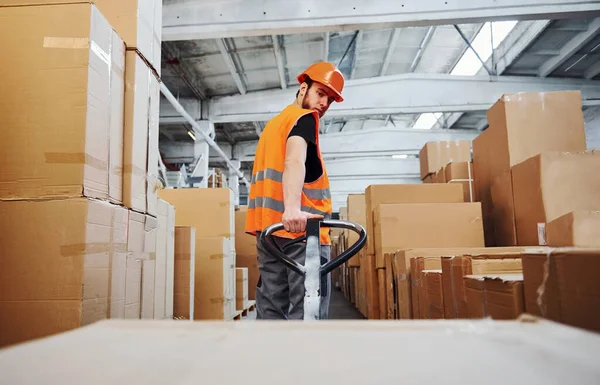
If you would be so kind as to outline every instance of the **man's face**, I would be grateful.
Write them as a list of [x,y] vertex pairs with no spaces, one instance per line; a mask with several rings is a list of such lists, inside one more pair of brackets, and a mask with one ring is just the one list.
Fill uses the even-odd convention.
[[[318,112],[320,117],[323,117],[325,113],[328,109],[331,104],[334,100],[334,93],[327,87],[321,83],[317,82],[313,82],[311,86],[306,92],[302,104],[302,108],[307,109],[314,110]],[[306,87],[306,84],[303,84],[303,87]]]

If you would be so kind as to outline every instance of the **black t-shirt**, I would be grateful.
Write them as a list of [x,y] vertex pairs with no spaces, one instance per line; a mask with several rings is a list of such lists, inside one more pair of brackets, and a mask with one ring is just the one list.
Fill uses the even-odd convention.
[[307,153],[305,165],[306,170],[305,177],[305,183],[310,183],[316,181],[323,173],[322,165],[318,153],[316,143],[316,122],[313,114],[308,114],[301,117],[291,131],[288,137],[297,136],[302,137],[307,142]]

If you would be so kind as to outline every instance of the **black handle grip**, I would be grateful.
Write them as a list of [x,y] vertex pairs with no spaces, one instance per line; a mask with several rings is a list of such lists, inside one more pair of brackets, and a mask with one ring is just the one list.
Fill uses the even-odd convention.
[[[321,220],[319,224],[323,227],[338,228],[343,228],[351,230],[355,232],[359,235],[359,239],[337,258],[328,262],[320,267],[321,276],[324,276],[347,261],[361,250],[365,245],[367,237],[365,229],[360,225],[353,222],[338,220]],[[282,223],[276,223],[266,228],[260,235],[259,240],[265,249],[292,270],[302,275],[305,275],[305,267],[290,258],[278,249],[272,238],[272,234],[285,228]]]

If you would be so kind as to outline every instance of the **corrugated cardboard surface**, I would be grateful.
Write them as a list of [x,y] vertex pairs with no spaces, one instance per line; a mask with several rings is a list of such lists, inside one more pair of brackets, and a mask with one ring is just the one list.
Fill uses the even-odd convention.
[[385,305],[386,309],[386,319],[399,319],[397,312],[397,305],[398,301],[397,292],[398,294],[397,287],[398,283],[396,279],[395,268],[393,258],[395,253],[387,253],[384,255],[385,265],[385,283],[386,297],[387,301]]
[[[457,185],[435,184],[399,184],[395,185],[374,185],[367,187],[365,195],[366,202],[367,240],[367,252],[374,255],[375,251],[374,211],[379,204],[412,203],[456,203],[463,202],[462,187]],[[384,267],[381,263],[378,267]]]
[[465,296],[469,318],[475,319],[478,318],[484,318],[488,316],[488,312],[486,307],[485,292],[484,276],[480,275],[468,275],[464,277]]
[[[349,194],[347,200],[348,220],[357,223],[362,226],[367,230],[366,201],[365,194]],[[348,236],[347,241],[348,247],[354,244],[359,240],[358,234],[353,231],[347,231]],[[350,267],[358,267],[360,266],[358,258],[351,258],[348,262]]]
[[235,258],[230,247],[230,240],[222,237],[206,237],[196,236],[195,270],[194,320],[231,320],[235,312]]
[[380,205],[376,207],[374,220],[377,261],[377,267],[384,267],[383,253],[394,252],[399,249],[426,247],[484,247],[484,242],[480,203],[434,203],[398,204]]
[[236,268],[236,310],[240,311],[248,309],[248,268]]
[[444,319],[444,305],[442,285],[442,271],[441,270],[425,270],[421,271],[421,284],[424,301],[421,304],[421,318],[428,319]]
[[549,246],[556,247],[567,247],[572,246],[581,247],[600,248],[600,211],[594,211],[576,210],[560,217],[547,224],[546,230],[547,242]]
[[175,231],[175,207],[169,204],[168,207],[167,217],[166,246],[166,274],[165,313],[166,318],[171,319],[173,318],[174,284],[174,265]]
[[366,290],[366,317],[369,319],[379,319],[380,315],[379,310],[379,288],[377,271],[375,267],[375,256],[367,254],[364,260],[365,264],[361,264],[361,270],[364,268]]
[[115,313],[117,304],[124,299],[122,282],[117,282],[117,277],[124,274],[115,267],[115,274],[111,276],[111,264],[123,257],[127,235],[126,214],[118,207],[105,202],[81,198],[64,200],[31,202],[22,201],[0,202],[0,243],[2,247],[0,258],[0,346],[16,343],[50,335],[79,327],[108,317],[113,303]]
[[507,171],[512,167],[536,155],[550,151],[567,151],[572,152],[585,151],[586,145],[580,91],[566,91],[568,92],[522,93],[503,96],[487,113],[489,127],[473,141],[474,171],[478,195],[483,207],[487,246],[495,245],[493,238],[492,205],[490,188],[494,178]]
[[148,130],[148,139],[146,185],[147,186],[146,197],[146,213],[156,216],[157,212],[158,186],[159,185],[158,178],[159,146],[159,119],[160,97],[160,86],[156,76],[150,76],[149,95]]
[[[482,253],[495,253],[504,252],[521,251],[523,248],[516,247],[514,248],[426,248],[404,249],[399,250],[394,253],[392,259],[394,270],[394,278],[397,282],[397,299],[398,313],[401,319],[418,318],[419,300],[418,284],[421,270],[436,270],[441,268],[440,261],[440,257],[445,256],[451,256],[467,254],[474,255]],[[444,290],[451,286],[449,281],[448,283],[444,282]],[[422,258],[422,260],[412,261],[418,258]]]
[[386,274],[385,269],[377,269],[378,282],[379,308],[379,319],[388,319],[387,310],[387,301],[386,278]]
[[[323,382],[331,385],[362,384],[367,377],[370,384],[401,384],[438,385],[442,376],[446,385],[472,384],[484,377],[486,385],[515,384],[560,384],[597,385],[600,374],[598,359],[600,352],[600,338],[597,334],[525,316],[521,321],[504,322],[485,320],[474,320],[443,322],[372,322],[343,320],[324,322],[291,322],[201,323],[148,321],[139,326],[123,321],[107,321],[55,338],[13,348],[2,353],[0,364],[0,384],[38,384],[41,377],[46,385],[71,385],[84,376],[91,378],[118,377],[123,385],[139,382],[141,372],[148,371],[146,385],[156,385],[168,383],[183,384],[191,378],[203,378],[206,384],[242,384],[249,372],[266,373],[276,367],[281,376],[287,378],[286,385],[303,385]],[[293,361],[299,368],[315,365],[314,357],[298,346],[318,346],[321,357],[335,357],[349,368],[365,367],[358,374],[356,370],[343,370],[326,362],[319,365],[320,371],[300,370],[288,364]],[[183,356],[195,362],[180,370],[165,368],[180,368]],[[236,362],[236,367],[224,370],[223,363]],[[398,362],[402,362],[402,370],[397,369]],[[366,354],[370,365],[364,365]],[[251,352],[240,347],[252,347]]]
[[[237,256],[253,256],[255,259],[257,255],[256,241],[256,237],[245,233],[245,225],[248,206],[240,206],[238,210],[235,211],[235,248]],[[241,266],[244,267],[249,267],[247,266]]]
[[[2,169],[0,173],[0,199],[75,197],[85,196],[121,202],[121,188],[118,176],[122,166],[118,151],[122,144],[122,107],[124,66],[123,43],[96,7],[90,4],[74,4],[43,7],[0,7],[0,26],[2,65],[5,70],[0,73],[2,88],[0,95],[0,127],[5,128],[0,145]],[[30,110],[30,106],[36,106],[34,114]]]
[[443,167],[445,179],[444,179],[446,183],[454,183],[461,184],[463,187],[464,202],[477,202],[478,200],[475,194],[475,190],[473,178],[473,162],[452,162]]
[[495,241],[498,246],[515,246],[518,244],[517,239],[514,204],[512,175],[510,170],[501,174],[494,179],[491,188],[491,196],[493,207],[494,235]]
[[[249,256],[238,254],[236,249],[236,267],[243,267],[248,269],[248,296],[249,300],[256,300],[256,288],[259,280],[260,274],[258,268],[258,263],[256,255],[249,255]],[[249,235],[244,235],[249,237]]]
[[469,275],[464,277],[466,299],[470,318],[478,318],[491,317],[494,319],[517,319],[524,311],[523,286],[523,274],[489,274]]
[[175,189],[159,190],[159,198],[163,199],[175,206],[177,210],[176,223],[177,226],[192,226],[196,228],[197,236],[210,237],[219,237],[234,238],[235,234],[235,228],[233,194],[232,190],[228,188],[189,188],[185,189]]
[[179,319],[193,319],[194,315],[194,304],[195,252],[195,240],[196,236],[194,227],[179,226],[175,228],[175,257],[174,296],[174,318]]
[[149,215],[145,215],[145,223],[144,227],[145,231],[144,244],[144,252],[142,264],[142,280],[141,303],[141,319],[154,319],[155,285],[156,250],[157,227],[158,223],[157,219]]
[[156,243],[155,288],[154,315],[155,319],[163,319],[167,317],[166,304],[167,282],[167,242],[169,231],[168,219],[170,205],[166,202],[159,199],[157,203],[158,215],[157,217],[158,221]]
[[426,143],[419,153],[420,163],[420,171],[422,180],[428,175],[432,173],[437,173],[438,170],[450,162],[468,162],[471,160],[470,141],[446,141],[444,142],[430,142]]
[[421,273],[425,270],[437,270],[441,269],[441,258],[437,256],[422,256],[411,258],[409,259],[410,267],[411,291],[411,303],[403,304],[402,303],[401,308],[405,308],[404,313],[408,311],[407,307],[411,306],[412,316],[415,319],[425,319],[427,316],[427,306],[426,289],[427,287],[424,275]]
[[587,249],[561,248],[539,253],[524,253],[523,258],[523,265],[525,308],[526,312],[570,325],[600,332],[600,292],[598,282],[600,274],[600,249]]
[[115,205],[113,208],[113,237],[111,241],[113,245],[112,249],[111,268],[111,282],[110,295],[109,318],[125,318],[126,277],[127,245],[128,239],[129,217],[129,211],[125,208]]
[[545,245],[545,224],[574,210],[600,210],[600,172],[591,172],[591,170],[600,170],[600,152],[572,153],[565,153],[549,152],[532,158],[514,167],[512,171],[517,235],[517,239],[520,245]]
[[367,288],[367,278],[366,273],[368,269],[367,264],[367,256],[365,252],[361,251],[358,256],[361,266],[356,270],[358,270],[355,274],[354,271],[357,268],[350,269],[355,275],[358,289],[357,290],[357,307],[361,313],[364,317],[368,317],[368,311]]
[[468,318],[469,316],[465,291],[464,276],[491,273],[519,273],[522,271],[521,256],[522,251],[502,251],[496,252],[491,250],[478,255],[446,256],[442,257],[442,267],[444,284],[445,318]]
[[125,59],[125,104],[124,127],[124,137],[123,202],[125,206],[140,212],[146,212],[147,204],[147,166],[150,107],[150,89],[152,74],[151,70],[137,53],[133,51],[127,51]]
[[422,181],[424,183],[434,183],[433,176],[433,174],[429,174],[431,175],[427,175]]
[[127,246],[128,251],[126,265],[125,318],[132,319],[139,319],[141,316],[141,305],[142,275],[143,261],[145,259],[146,236],[145,225],[145,215],[133,211],[129,211],[129,222]]

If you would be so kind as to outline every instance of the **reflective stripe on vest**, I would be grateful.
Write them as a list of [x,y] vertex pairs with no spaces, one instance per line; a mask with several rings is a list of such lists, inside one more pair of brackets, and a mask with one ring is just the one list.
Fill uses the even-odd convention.
[[[283,181],[283,173],[273,169],[267,169],[259,171],[254,176],[253,174],[251,183],[253,183],[267,179],[277,182],[282,183]],[[315,189],[303,187],[303,192],[309,199],[322,200],[331,198],[331,194],[329,189]]]

